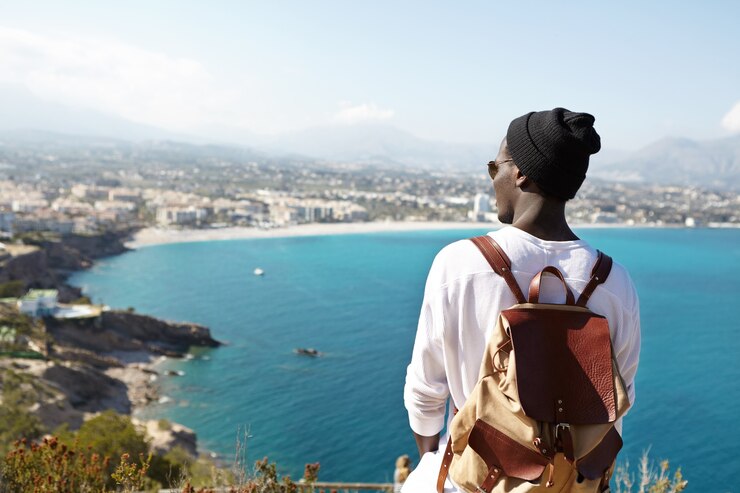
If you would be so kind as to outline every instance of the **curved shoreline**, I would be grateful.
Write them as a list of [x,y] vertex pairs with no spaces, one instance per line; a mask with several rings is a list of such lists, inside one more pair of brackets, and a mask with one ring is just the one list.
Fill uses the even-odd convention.
[[213,229],[174,229],[150,227],[139,230],[134,235],[132,240],[125,243],[125,247],[134,249],[150,246],[174,243],[217,241],[240,239],[276,238],[293,237],[393,232],[468,229],[492,229],[500,227],[500,223],[437,222],[425,222],[400,221],[396,222],[336,223],[314,223],[267,229],[252,227],[233,227]]
[[[341,223],[314,223],[267,229],[251,227],[233,227],[213,229],[176,229],[149,227],[137,231],[131,240],[124,243],[127,248],[136,249],[151,246],[176,243],[219,241],[245,239],[277,238],[353,234],[454,230],[495,230],[505,225],[497,222],[436,222],[394,221],[388,222]],[[613,224],[573,224],[574,228],[680,228],[684,226],[633,225],[617,223]]]

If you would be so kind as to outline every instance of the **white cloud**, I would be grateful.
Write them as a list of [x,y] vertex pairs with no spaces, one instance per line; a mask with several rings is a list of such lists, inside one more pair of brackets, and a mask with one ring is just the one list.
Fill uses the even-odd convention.
[[133,121],[179,130],[199,125],[219,122],[232,112],[240,93],[221,86],[199,61],[186,58],[174,57],[115,41],[92,39],[58,35],[54,36],[41,35],[22,30],[0,27],[0,82],[23,85],[39,98],[72,106],[78,106],[120,116]]
[[723,118],[721,123],[723,127],[727,130],[731,132],[740,132],[740,100],[732,108]]
[[394,117],[394,110],[381,108],[373,103],[365,103],[357,105],[353,105],[348,102],[342,102],[340,111],[334,115],[334,121],[347,124],[353,124],[363,122],[388,120]]

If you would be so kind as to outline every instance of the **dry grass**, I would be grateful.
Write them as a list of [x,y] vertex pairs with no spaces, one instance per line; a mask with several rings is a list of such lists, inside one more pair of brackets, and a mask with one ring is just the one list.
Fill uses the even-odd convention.
[[[614,479],[616,493],[658,493],[677,493],[683,491],[689,482],[683,478],[680,467],[671,476],[669,460],[662,460],[658,466],[651,462],[649,456],[649,451],[644,451],[638,466],[637,476],[631,472],[629,462],[625,461],[622,465],[617,466]],[[633,487],[638,488],[633,491]]]

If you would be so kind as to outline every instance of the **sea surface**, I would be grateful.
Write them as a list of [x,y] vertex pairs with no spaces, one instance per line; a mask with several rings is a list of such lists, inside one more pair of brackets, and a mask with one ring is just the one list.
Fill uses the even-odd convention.
[[[404,453],[417,457],[402,399],[405,369],[410,357],[426,274],[436,253],[449,242],[483,233],[484,229],[241,240],[174,244],[148,247],[103,260],[71,279],[96,301],[172,320],[192,321],[209,326],[214,337],[229,344],[220,348],[194,351],[192,359],[166,361],[165,368],[185,371],[182,377],[162,377],[163,393],[173,401],[147,409],[149,416],[166,417],[196,430],[200,446],[228,458],[234,457],[239,429],[248,431],[246,455],[249,462],[267,456],[278,463],[280,471],[300,478],[305,462],[321,462],[320,479],[331,481],[391,481],[396,457]],[[619,458],[635,467],[643,451],[649,449],[652,460],[669,459],[672,467],[680,465],[692,491],[740,491],[735,481],[740,469],[740,229],[630,229],[578,229],[579,236],[611,255],[629,269],[641,298],[642,354],[636,383],[637,402],[625,420],[625,446]],[[316,347],[324,357],[312,358],[293,354],[296,347]],[[265,269],[262,278],[252,274],[256,267]]]

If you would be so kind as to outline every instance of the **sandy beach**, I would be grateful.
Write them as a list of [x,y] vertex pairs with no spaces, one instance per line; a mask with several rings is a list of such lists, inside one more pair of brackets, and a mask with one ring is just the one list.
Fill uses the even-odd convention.
[[268,229],[248,227],[235,227],[212,229],[181,229],[147,228],[138,231],[132,240],[126,243],[126,247],[135,249],[149,246],[172,243],[197,242],[242,239],[271,238],[306,236],[412,231],[447,230],[457,229],[476,230],[492,230],[500,228],[502,224],[496,223],[449,222],[422,222],[400,221],[398,222],[336,223],[315,223]]
[[[391,221],[387,222],[341,223],[314,223],[267,229],[251,227],[233,227],[210,229],[178,229],[151,227],[145,228],[135,233],[133,239],[125,243],[126,247],[134,249],[150,246],[175,243],[217,241],[223,240],[270,238],[350,234],[447,230],[469,230],[492,231],[505,226],[497,222],[430,222],[408,221]],[[594,229],[629,228],[683,228],[683,225],[630,224],[624,223],[591,223],[585,224],[575,223],[570,226],[575,230],[583,228]],[[738,225],[721,224],[723,225],[708,225],[712,227],[738,227]]]

